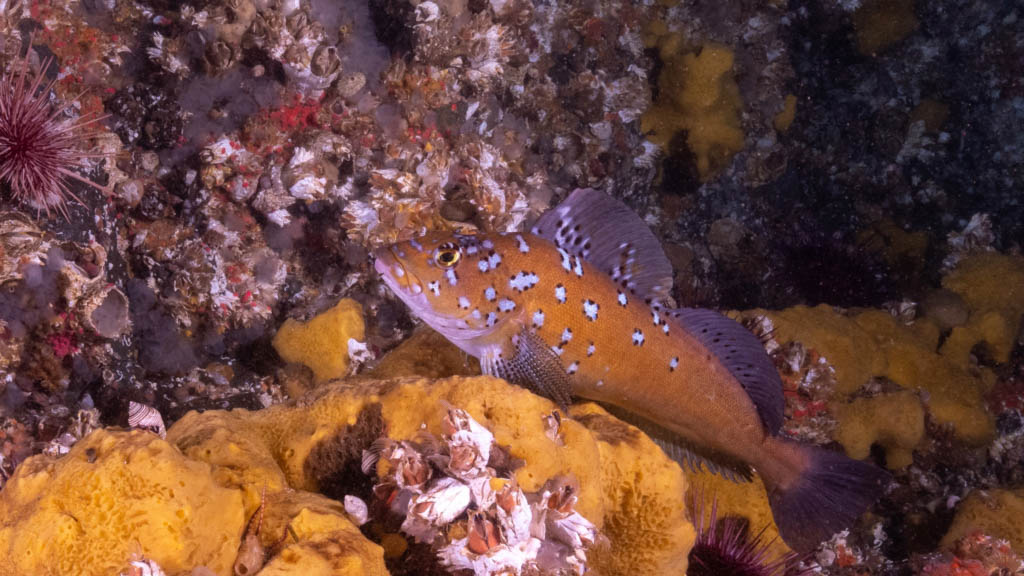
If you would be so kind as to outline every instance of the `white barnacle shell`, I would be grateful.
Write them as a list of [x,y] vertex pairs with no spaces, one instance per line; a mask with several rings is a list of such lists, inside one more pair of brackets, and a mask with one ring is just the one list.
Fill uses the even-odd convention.
[[344,75],[338,80],[336,88],[339,95],[344,98],[350,98],[360,91],[366,84],[366,76],[361,72],[354,72]]
[[129,563],[129,568],[127,572],[122,574],[122,576],[166,576],[164,571],[161,568],[154,560],[143,559],[133,560]]
[[352,520],[357,526],[361,526],[367,522],[369,516],[367,504],[359,498],[351,495],[346,495],[343,500],[344,507],[346,512]]
[[409,503],[407,516],[402,525],[402,531],[411,536],[418,542],[431,543],[437,534],[437,529],[450,523],[467,509],[471,502],[470,487],[453,478],[446,477],[440,479],[424,492],[413,496]]
[[353,367],[363,364],[374,359],[374,354],[368,348],[366,343],[358,341],[353,338],[349,338],[347,345],[348,355]]
[[156,433],[162,438],[166,436],[166,429],[161,415],[154,407],[132,401],[129,404],[128,424],[132,428],[149,430]]
[[437,20],[440,14],[440,10],[437,4],[434,2],[428,0],[420,3],[415,9],[415,18],[418,23],[428,23]]
[[453,476],[467,480],[477,477],[485,472],[494,438],[492,433],[477,422],[464,410],[452,408],[448,412],[444,420],[445,435],[451,457],[446,471]]
[[200,159],[206,164],[223,164],[228,160],[240,149],[237,143],[232,143],[231,139],[225,137],[206,146],[200,153]]

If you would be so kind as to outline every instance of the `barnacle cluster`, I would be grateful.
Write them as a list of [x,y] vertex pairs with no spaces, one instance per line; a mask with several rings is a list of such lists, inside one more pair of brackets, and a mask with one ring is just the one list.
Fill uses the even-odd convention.
[[600,538],[595,525],[573,509],[579,489],[573,478],[552,477],[537,493],[524,494],[513,478],[502,478],[491,466],[494,435],[462,410],[451,407],[442,421],[442,441],[426,433],[414,441],[395,441],[385,438],[378,442],[364,455],[363,470],[379,461],[387,471],[374,488],[374,493],[389,504],[391,512],[405,516],[400,529],[416,541],[435,545],[440,563],[454,570],[470,570],[479,575],[531,572],[583,574],[587,568],[586,550]]

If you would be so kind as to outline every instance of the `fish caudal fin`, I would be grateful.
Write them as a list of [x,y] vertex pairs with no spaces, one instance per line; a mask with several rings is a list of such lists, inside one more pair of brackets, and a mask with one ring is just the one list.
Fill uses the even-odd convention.
[[768,438],[770,452],[779,453],[783,459],[797,464],[798,473],[784,483],[777,483],[765,476],[772,513],[781,537],[790,548],[801,553],[809,552],[836,533],[851,527],[860,515],[880,497],[890,478],[889,473],[870,463],[852,459],[841,453],[776,438]]

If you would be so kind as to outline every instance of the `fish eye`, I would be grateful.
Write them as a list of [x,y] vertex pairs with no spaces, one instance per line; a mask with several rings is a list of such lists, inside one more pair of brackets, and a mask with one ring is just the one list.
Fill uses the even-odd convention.
[[440,246],[434,256],[435,262],[440,266],[446,268],[454,266],[459,260],[461,256],[461,253],[458,248],[450,244],[445,244]]

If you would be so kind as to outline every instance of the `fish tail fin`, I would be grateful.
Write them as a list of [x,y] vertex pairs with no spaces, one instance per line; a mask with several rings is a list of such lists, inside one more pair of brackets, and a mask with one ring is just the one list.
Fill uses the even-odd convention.
[[834,534],[850,527],[862,513],[878,499],[890,477],[889,473],[870,463],[852,459],[841,453],[798,443],[775,437],[768,437],[766,446],[768,452],[779,465],[776,473],[763,475],[768,492],[771,510],[781,537],[795,551],[803,553],[811,551]]

